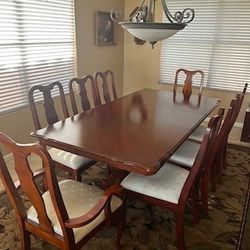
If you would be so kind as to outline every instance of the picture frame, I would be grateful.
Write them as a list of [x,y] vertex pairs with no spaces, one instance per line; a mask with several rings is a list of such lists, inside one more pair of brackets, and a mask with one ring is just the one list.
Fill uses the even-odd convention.
[[115,45],[114,38],[114,23],[112,19],[110,18],[110,14],[109,12],[97,11],[96,16],[96,45],[99,46],[106,46]]

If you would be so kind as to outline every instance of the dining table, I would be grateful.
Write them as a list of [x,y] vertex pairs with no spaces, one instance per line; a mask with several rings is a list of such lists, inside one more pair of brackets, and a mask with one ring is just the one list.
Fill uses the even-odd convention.
[[179,93],[162,90],[148,89],[143,89],[122,97],[102,106],[89,110],[59,121],[54,124],[38,130],[31,133],[32,136],[38,138],[41,144],[57,148],[101,162],[105,163],[113,168],[138,173],[145,175],[154,175],[159,169],[171,156],[177,149],[189,136],[209,115],[218,105],[219,99],[198,95],[192,95],[188,98],[184,98],[183,94]]

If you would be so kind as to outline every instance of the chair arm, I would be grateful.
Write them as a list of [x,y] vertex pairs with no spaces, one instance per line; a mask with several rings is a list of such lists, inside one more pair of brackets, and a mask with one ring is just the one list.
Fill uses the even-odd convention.
[[123,188],[118,184],[114,184],[106,190],[103,196],[95,206],[89,211],[85,214],[79,217],[71,219],[68,219],[65,223],[65,227],[70,228],[75,228],[80,227],[86,225],[92,221],[102,212],[105,207],[105,206],[109,205],[111,200],[112,196],[116,194],[120,194]]

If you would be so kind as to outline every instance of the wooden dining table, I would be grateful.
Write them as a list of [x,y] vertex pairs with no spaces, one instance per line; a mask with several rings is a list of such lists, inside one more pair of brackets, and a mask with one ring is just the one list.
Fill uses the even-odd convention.
[[38,138],[40,142],[45,145],[54,147],[98,161],[106,163],[110,166],[130,172],[134,172],[149,175],[155,174],[159,169],[171,156],[176,150],[187,138],[218,105],[218,99],[209,97],[192,95],[188,100],[184,98],[182,93],[176,93],[160,90],[144,89],[125,96],[99,107],[76,115],[34,132],[31,135]]

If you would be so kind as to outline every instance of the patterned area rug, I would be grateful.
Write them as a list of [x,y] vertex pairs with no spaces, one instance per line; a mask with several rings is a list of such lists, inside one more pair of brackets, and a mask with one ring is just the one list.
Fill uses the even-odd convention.
[[[215,194],[211,193],[209,198],[210,206],[209,216],[203,215],[199,224],[193,224],[190,208],[186,208],[185,229],[185,237],[187,249],[198,250],[224,250],[235,249],[237,242],[247,189],[248,183],[248,175],[250,171],[250,157],[249,153],[233,149],[229,149],[227,154],[228,166],[223,177],[223,184],[219,185]],[[175,220],[173,214],[166,210],[151,206],[138,200],[129,199],[126,206],[127,218],[127,225],[122,240],[123,250],[160,250],[167,249],[172,250],[176,249],[175,234]],[[0,249],[19,249],[19,242],[18,229],[13,210],[3,200],[0,209]],[[107,228],[98,234],[83,247],[84,250],[110,249],[114,249],[115,231],[113,228]],[[107,174],[106,167],[102,164],[98,163],[96,166],[91,168],[83,174],[83,181],[92,185],[100,186],[102,178]],[[32,238],[32,249],[56,249],[47,243],[37,238]]]

